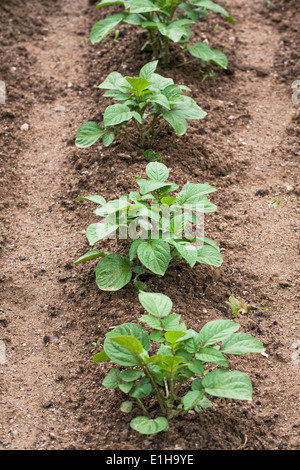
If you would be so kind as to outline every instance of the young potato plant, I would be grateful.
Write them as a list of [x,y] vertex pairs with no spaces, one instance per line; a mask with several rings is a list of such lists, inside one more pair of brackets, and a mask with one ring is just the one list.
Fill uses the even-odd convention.
[[176,195],[171,195],[178,189],[178,185],[168,181],[169,171],[165,165],[159,162],[149,162],[146,167],[147,179],[136,177],[141,192],[133,191],[124,195],[120,198],[106,202],[101,196],[78,197],[77,200],[88,200],[100,205],[93,213],[103,218],[102,222],[94,223],[88,226],[86,233],[89,244],[93,245],[107,237],[127,240],[129,247],[129,256],[122,256],[116,253],[109,253],[94,249],[81,256],[74,264],[78,264],[94,258],[101,258],[96,267],[96,283],[101,290],[116,291],[128,284],[134,275],[135,289],[147,288],[138,280],[141,275],[148,274],[163,276],[170,265],[185,261],[192,267],[197,263],[219,267],[223,261],[218,245],[215,241],[203,236],[203,220],[204,214],[213,212],[218,208],[208,200],[207,195],[217,190],[207,183],[202,184],[186,183]]
[[165,123],[170,124],[179,136],[186,134],[188,126],[187,120],[201,120],[207,115],[192,98],[182,94],[183,90],[191,91],[188,87],[174,84],[173,80],[155,73],[158,61],[153,61],[142,67],[138,77],[124,77],[118,72],[114,71],[97,87],[106,91],[103,96],[111,98],[119,103],[107,107],[103,115],[102,127],[95,122],[90,121],[81,125],[77,131],[76,145],[81,148],[89,147],[102,138],[104,146],[109,146],[114,140],[116,136],[123,132],[126,134],[126,138],[136,143],[136,137],[131,137],[126,128],[129,121],[136,126],[139,137],[139,146],[143,148],[145,143],[153,143],[157,133]]
[[94,25],[91,31],[90,39],[93,44],[100,42],[118,26],[122,22],[137,26],[148,32],[148,38],[142,49],[144,49],[149,46],[153,53],[153,59],[162,59],[165,66],[169,65],[171,58],[170,47],[170,43],[180,43],[179,51],[184,50],[200,61],[203,67],[207,62],[211,62],[224,69],[226,69],[228,61],[225,55],[220,50],[212,49],[206,44],[202,42],[197,42],[192,45],[188,44],[191,34],[191,30],[190,26],[198,22],[200,17],[206,17],[209,11],[222,15],[234,25],[234,20],[225,9],[210,0],[192,0],[186,1],[174,0],[103,0],[96,7],[100,8],[117,4],[124,7],[124,12],[111,15],[101,20]]
[[[130,412],[135,402],[141,409],[144,415],[131,419],[130,426],[135,430],[143,434],[152,434],[168,430],[170,419],[192,410],[199,412],[205,408],[213,406],[208,396],[220,397],[241,400],[252,400],[252,386],[249,376],[243,372],[230,370],[227,355],[237,355],[253,353],[262,353],[264,349],[260,341],[248,334],[237,331],[241,325],[231,320],[214,320],[205,324],[198,333],[181,322],[181,315],[172,313],[172,300],[164,294],[139,292],[139,301],[147,312],[138,319],[147,325],[147,329],[136,323],[127,323],[119,325],[107,333],[103,345],[103,350],[94,355],[93,360],[97,362],[110,361],[121,367],[111,369],[103,381],[103,386],[110,389],[117,389],[129,395],[129,399],[122,403],[121,411]],[[146,412],[145,399],[154,395],[158,403],[161,416],[153,418]],[[152,331],[148,334],[149,326]]]

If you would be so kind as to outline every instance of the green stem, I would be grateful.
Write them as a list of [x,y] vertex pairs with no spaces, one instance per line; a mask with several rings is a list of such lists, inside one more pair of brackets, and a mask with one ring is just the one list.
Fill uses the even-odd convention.
[[157,60],[158,60],[159,53],[158,52],[157,41],[153,32],[153,30],[149,29],[150,40],[153,51],[154,59]]
[[141,408],[147,415],[149,414],[145,407],[144,406],[140,398],[136,398],[138,404]]
[[169,40],[166,36],[164,39],[164,63],[165,67],[169,64],[170,58],[169,44]]
[[139,122],[134,119],[134,121],[136,125],[137,129],[139,133],[140,143],[140,147],[143,148],[144,146],[145,133],[144,130],[144,125],[139,123]]
[[142,366],[145,374],[150,380],[152,387],[153,388],[158,401],[160,407],[163,414],[167,415],[168,410],[167,410],[164,397],[161,392],[155,381],[155,380],[148,368],[146,364],[144,363]]
[[168,268],[171,268],[175,266],[181,262],[185,261],[183,259],[179,259],[181,260],[178,260],[168,266]]
[[186,61],[180,64],[175,66],[176,67],[181,67],[191,63],[193,63],[197,61],[199,61],[199,59],[195,58],[197,59],[191,59],[193,60]]
[[158,111],[153,115],[153,118],[151,123],[148,129],[145,134],[145,137],[149,137],[150,133],[151,135],[150,141],[151,143],[154,141],[155,135],[155,126],[157,122],[161,116],[161,106]]

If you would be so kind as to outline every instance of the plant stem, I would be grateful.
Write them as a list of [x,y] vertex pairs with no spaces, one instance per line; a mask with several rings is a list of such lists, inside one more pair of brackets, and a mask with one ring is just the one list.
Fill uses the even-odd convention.
[[189,64],[200,60],[196,58],[197,59],[191,59],[193,60],[186,61],[180,64],[175,66],[176,67],[181,67],[187,65],[185,64]]
[[121,130],[123,130],[125,134],[129,141],[133,142],[131,143],[136,143],[136,141],[132,138],[128,132],[125,127]]
[[167,410],[164,397],[161,392],[154,379],[146,364],[144,362],[143,369],[143,370],[145,374],[150,380],[151,384],[153,388],[158,401],[160,407],[163,413],[163,414],[167,415]]
[[157,42],[154,34],[152,30],[150,28],[149,30],[150,40],[153,51],[155,61],[156,60],[158,60],[158,55],[159,57],[158,51]]
[[169,39],[166,37],[165,36],[164,43],[164,63],[165,67],[169,64],[170,58],[169,43]]
[[149,414],[145,407],[144,406],[140,398],[136,398],[138,404],[147,415]]
[[181,260],[178,260],[168,266],[168,268],[174,267],[175,266],[181,262],[185,261],[183,259],[179,259]]

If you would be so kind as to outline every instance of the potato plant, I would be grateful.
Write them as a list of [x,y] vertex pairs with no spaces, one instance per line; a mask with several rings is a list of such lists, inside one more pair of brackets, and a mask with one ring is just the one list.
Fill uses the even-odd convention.
[[[127,323],[119,325],[106,334],[102,350],[95,354],[93,358],[95,362],[112,362],[120,367],[112,367],[103,382],[103,386],[109,389],[117,389],[128,395],[129,399],[122,403],[120,410],[131,413],[134,403],[141,408],[142,415],[131,419],[130,426],[135,430],[143,434],[154,434],[169,429],[169,420],[192,410],[198,412],[213,405],[208,397],[212,396],[247,401],[252,399],[252,386],[249,376],[243,372],[229,370],[228,355],[237,355],[264,352],[263,344],[254,337],[242,332],[238,332],[240,325],[232,320],[214,320],[205,324],[199,332],[188,328],[181,320],[181,315],[172,313],[172,301],[168,296],[158,293],[139,292],[139,301],[147,312],[138,319],[145,324],[146,328],[137,323]],[[147,411],[145,403],[153,394],[157,401],[160,416],[153,418]]]
[[125,137],[136,144],[137,139],[128,133],[127,126],[129,122],[133,123],[139,135],[138,143],[140,147],[144,148],[145,143],[153,143],[156,135],[163,125],[168,122],[179,136],[186,134],[188,126],[187,120],[199,120],[204,118],[206,114],[193,99],[183,94],[183,90],[191,91],[188,87],[174,84],[172,78],[167,78],[155,73],[158,61],[153,61],[143,66],[138,77],[123,77],[120,73],[115,71],[109,74],[105,80],[97,87],[106,91],[103,96],[111,98],[119,103],[108,106],[104,111],[102,126],[95,122],[90,121],[81,125],[77,131],[76,145],[81,148],[89,147],[101,138],[105,147],[109,146],[114,140],[116,136],[123,132]]
[[101,290],[116,291],[128,284],[134,275],[135,288],[140,289],[143,284],[138,280],[141,275],[148,274],[163,276],[172,261],[172,265],[185,260],[191,267],[198,263],[219,267],[222,263],[222,256],[216,242],[203,236],[203,214],[213,212],[218,208],[208,200],[207,195],[217,190],[207,183],[203,184],[186,183],[176,195],[171,195],[178,189],[178,185],[168,181],[169,171],[165,165],[159,162],[150,162],[146,167],[147,179],[136,177],[141,192],[133,191],[124,195],[120,198],[106,202],[101,196],[78,197],[77,200],[89,200],[99,205],[93,214],[102,217],[102,221],[88,226],[86,232],[89,243],[93,245],[107,237],[116,238],[127,240],[129,248],[129,256],[122,256],[116,253],[109,253],[94,249],[81,256],[74,264],[78,264],[96,258],[101,258],[96,267],[96,283]]
[[124,12],[111,15],[97,22],[93,27],[91,31],[90,39],[93,44],[100,42],[118,26],[122,22],[137,26],[148,32],[148,38],[142,49],[150,47],[153,53],[153,58],[156,60],[161,59],[166,67],[170,62],[171,58],[170,47],[170,43],[180,44],[179,50],[187,51],[192,56],[199,60],[204,67],[207,62],[213,63],[222,68],[226,69],[228,61],[224,53],[216,49],[212,49],[206,44],[202,42],[197,42],[191,45],[188,43],[191,35],[191,26],[199,21],[199,17],[206,17],[209,11],[222,15],[234,25],[234,20],[225,9],[210,0],[191,0],[187,1],[173,0],[102,0],[97,6],[97,8],[114,5],[122,5]]

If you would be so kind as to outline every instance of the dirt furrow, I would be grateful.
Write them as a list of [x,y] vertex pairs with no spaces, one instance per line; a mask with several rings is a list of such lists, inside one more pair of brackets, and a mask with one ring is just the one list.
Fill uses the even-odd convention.
[[[72,93],[67,93],[69,83],[80,83],[85,70],[77,65],[79,53],[84,44],[84,39],[78,34],[83,28],[83,12],[86,7],[86,0],[79,0],[75,2],[66,2],[47,19],[49,26],[42,41],[35,44],[23,44],[37,60],[28,73],[37,76],[40,82],[51,81],[58,90],[58,97],[47,104],[37,99],[33,102],[27,122],[28,130],[23,130],[23,149],[18,159],[17,169],[21,184],[20,193],[22,205],[10,214],[10,240],[6,246],[1,259],[2,275],[5,279],[2,292],[2,300],[5,305],[5,318],[8,324],[4,340],[6,344],[6,364],[1,366],[1,379],[4,383],[1,393],[1,406],[6,408],[8,415],[1,421],[0,440],[4,448],[33,449],[36,445],[43,448],[43,433],[49,438],[57,420],[54,405],[64,397],[64,387],[58,371],[60,355],[64,355],[66,344],[64,337],[65,318],[56,319],[63,299],[62,282],[65,275],[62,255],[80,245],[80,234],[73,233],[66,213],[59,203],[59,195],[67,191],[65,181],[68,171],[65,142],[68,138],[68,122],[72,113],[76,114],[83,104],[80,99],[72,100]],[[54,358],[48,347],[49,342],[58,343],[59,354]],[[61,431],[62,436],[67,435],[67,427]]]

